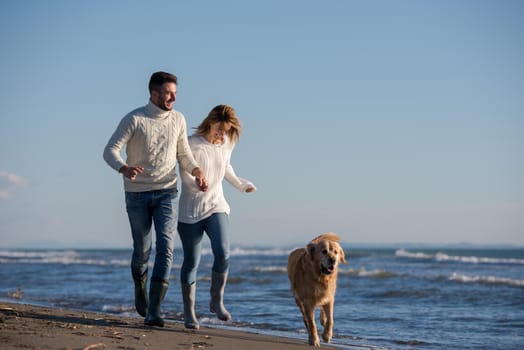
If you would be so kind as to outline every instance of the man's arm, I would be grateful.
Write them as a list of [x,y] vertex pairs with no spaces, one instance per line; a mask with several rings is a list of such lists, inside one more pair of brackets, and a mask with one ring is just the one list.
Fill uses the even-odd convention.
[[177,147],[177,159],[182,169],[190,173],[195,177],[195,180],[200,189],[205,192],[207,190],[208,186],[207,180],[204,173],[197,163],[190,148],[187,135],[185,118],[181,114],[180,123],[180,130],[178,138]]
[[124,145],[128,142],[131,137],[133,133],[133,119],[127,116],[122,119],[117,128],[109,140],[107,144],[104,149],[103,157],[107,164],[115,170],[122,173],[123,168],[127,166],[121,155],[121,151]]

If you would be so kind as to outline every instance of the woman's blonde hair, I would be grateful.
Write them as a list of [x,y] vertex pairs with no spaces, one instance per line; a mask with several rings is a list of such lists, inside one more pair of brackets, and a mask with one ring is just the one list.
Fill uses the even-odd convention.
[[208,115],[201,123],[196,129],[196,134],[201,136],[205,136],[210,130],[212,125],[218,122],[221,123],[228,123],[232,126],[227,133],[228,138],[236,144],[239,140],[242,129],[240,122],[235,112],[234,108],[228,105],[217,105],[210,111]]

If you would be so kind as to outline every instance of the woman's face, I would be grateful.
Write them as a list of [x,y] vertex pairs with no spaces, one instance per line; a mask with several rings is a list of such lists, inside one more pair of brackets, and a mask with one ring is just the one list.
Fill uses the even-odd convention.
[[231,127],[231,123],[225,122],[218,122],[211,124],[210,130],[206,136],[206,138],[212,143],[223,143],[224,141],[224,136],[230,131]]

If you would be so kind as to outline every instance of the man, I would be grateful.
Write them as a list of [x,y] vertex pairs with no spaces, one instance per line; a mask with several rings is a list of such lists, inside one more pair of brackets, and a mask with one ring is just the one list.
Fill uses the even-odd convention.
[[[167,291],[173,254],[176,225],[173,203],[177,195],[176,180],[176,162],[178,161],[183,170],[190,172],[202,191],[207,190],[207,181],[203,172],[196,163],[188,144],[185,118],[180,112],[173,110],[177,89],[177,76],[163,72],[157,72],[151,75],[149,84],[150,100],[147,105],[136,109],[123,118],[105,148],[103,157],[109,165],[123,175],[124,183],[126,206],[131,228],[133,241],[133,251],[131,269],[135,287],[135,305],[137,312],[145,318],[144,324],[163,327],[164,321],[160,316],[160,306]],[[148,263],[152,245],[152,235],[151,230],[153,223],[156,231],[156,253],[148,297],[147,293]],[[122,159],[121,150],[126,145],[126,161]]]

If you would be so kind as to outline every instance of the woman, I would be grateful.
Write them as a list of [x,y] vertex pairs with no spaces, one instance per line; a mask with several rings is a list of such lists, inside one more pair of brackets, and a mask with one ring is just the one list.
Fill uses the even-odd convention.
[[195,179],[191,174],[181,170],[182,188],[179,205],[178,231],[183,245],[184,259],[181,270],[181,284],[184,307],[184,323],[186,328],[199,329],[199,324],[194,311],[196,288],[196,276],[201,254],[201,242],[205,231],[209,238],[214,257],[211,280],[211,293],[210,311],[216,314],[219,319],[227,321],[231,319],[231,315],[223,305],[223,296],[229,268],[229,246],[228,235],[229,227],[228,216],[230,212],[230,208],[224,197],[222,183],[225,179],[241,192],[254,192],[257,188],[250,182],[240,178],[236,175],[230,163],[231,154],[239,139],[241,128],[239,120],[231,106],[225,105],[219,105],[214,107],[196,130],[195,134],[189,137],[189,144],[196,161],[204,171],[207,182],[207,191],[203,192],[196,184]]

